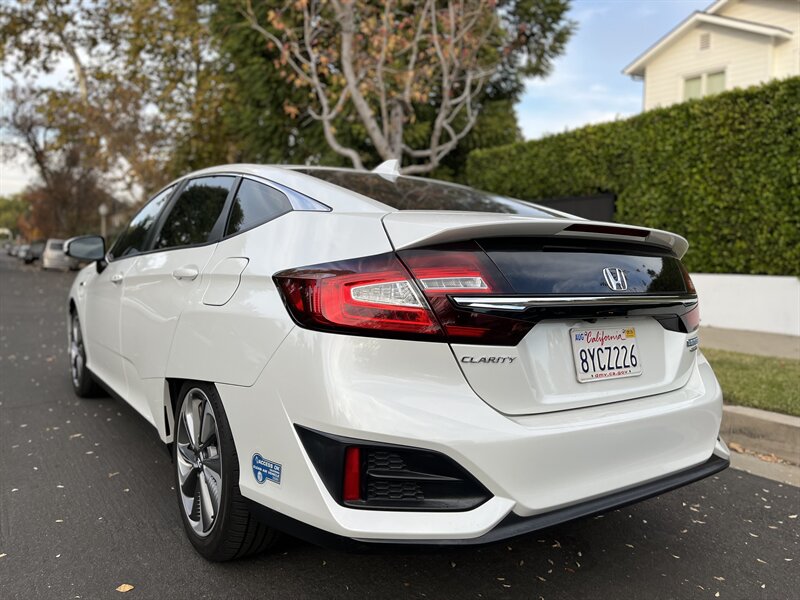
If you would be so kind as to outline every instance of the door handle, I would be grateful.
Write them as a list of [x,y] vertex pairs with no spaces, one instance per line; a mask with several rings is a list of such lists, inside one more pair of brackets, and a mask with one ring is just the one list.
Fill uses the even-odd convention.
[[115,273],[115,274],[111,276],[110,280],[113,284],[118,285],[122,283],[123,279],[123,275],[120,273]]
[[190,281],[196,279],[199,274],[199,270],[193,266],[185,266],[174,270],[172,274],[175,279],[180,280],[186,279]]

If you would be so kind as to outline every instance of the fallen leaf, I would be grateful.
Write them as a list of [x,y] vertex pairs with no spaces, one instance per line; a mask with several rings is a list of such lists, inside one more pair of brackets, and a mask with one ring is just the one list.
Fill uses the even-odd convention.
[[734,451],[738,453],[744,453],[745,449],[739,444],[735,442],[729,442],[728,445],[729,449]]
[[774,463],[778,463],[783,462],[774,454],[765,454],[757,453],[756,455],[758,459],[765,462]]
[[126,583],[119,585],[116,589],[115,587],[116,591],[123,593],[127,592],[135,588],[133,587],[135,586]]

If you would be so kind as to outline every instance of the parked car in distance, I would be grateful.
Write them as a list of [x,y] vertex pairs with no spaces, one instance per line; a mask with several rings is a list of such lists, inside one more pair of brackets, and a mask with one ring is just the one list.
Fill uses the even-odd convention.
[[71,287],[66,310],[72,385],[77,396],[93,395],[99,385],[130,404],[154,426],[172,453],[177,511],[193,547],[208,560],[229,560],[271,547],[279,530],[324,543],[458,545],[494,542],[636,502],[708,476],[729,466],[729,451],[719,436],[723,400],[719,384],[698,347],[699,306],[696,291],[681,260],[689,245],[680,235],[654,229],[584,220],[526,202],[443,182],[400,175],[389,163],[372,172],[328,168],[228,165],[191,173],[162,188],[136,215],[107,251],[101,236],[83,236],[66,241],[67,255],[95,262],[81,270]]
[[36,240],[31,243],[22,257],[26,265],[27,264],[31,264],[38,260],[40,260],[44,251],[46,242],[45,240]]
[[19,245],[15,252],[14,256],[20,259],[24,259],[27,253],[30,248],[30,244],[24,243]]
[[66,255],[64,251],[64,240],[51,238],[47,240],[42,256],[42,265],[43,269],[76,269],[78,266],[78,261]]

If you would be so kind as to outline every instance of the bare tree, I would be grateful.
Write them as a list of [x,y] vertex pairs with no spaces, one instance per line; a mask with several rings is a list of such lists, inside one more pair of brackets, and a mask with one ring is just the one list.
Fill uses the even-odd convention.
[[[390,0],[380,3],[345,0],[302,0],[286,2],[280,10],[266,10],[249,0],[244,0],[241,11],[250,28],[258,32],[269,46],[281,53],[277,65],[291,85],[307,88],[312,99],[307,112],[322,123],[327,142],[333,150],[349,159],[355,167],[363,167],[363,158],[355,148],[344,146],[336,136],[336,121],[345,118],[357,119],[379,158],[405,160],[404,173],[429,173],[474,127],[485,86],[496,73],[514,39],[504,29],[496,3],[490,0]],[[424,136],[409,139],[406,128],[415,122],[418,110],[436,111]],[[284,106],[289,114],[299,112],[296,106]]]

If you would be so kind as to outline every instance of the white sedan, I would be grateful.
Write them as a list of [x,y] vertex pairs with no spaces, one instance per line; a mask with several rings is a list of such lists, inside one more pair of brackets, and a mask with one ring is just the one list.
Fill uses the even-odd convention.
[[728,449],[719,437],[722,403],[720,386],[698,347],[699,308],[696,293],[681,259],[689,244],[681,237],[664,231],[583,220],[525,202],[437,181],[401,176],[387,163],[372,172],[328,168],[228,165],[192,173],[168,185],[147,202],[107,251],[99,235],[68,239],[65,252],[76,259],[94,261],[77,275],[68,300],[72,384],[79,397],[93,395],[99,386],[130,404],[154,426],[173,454],[178,508],[191,544],[207,559],[227,560],[271,547],[280,530],[324,543],[479,544],[508,538],[640,500],[708,476],[729,465]]

